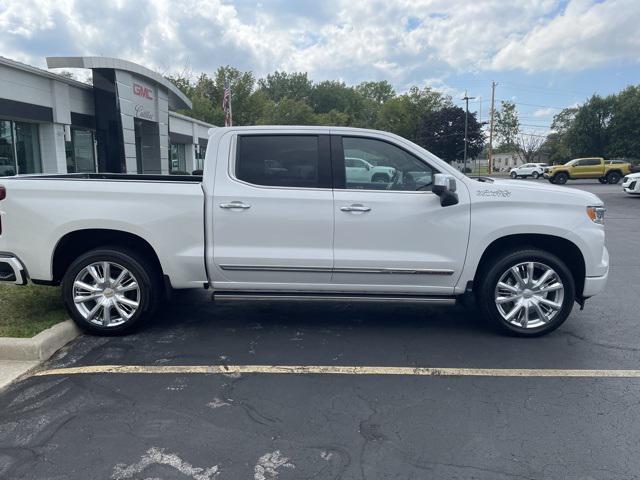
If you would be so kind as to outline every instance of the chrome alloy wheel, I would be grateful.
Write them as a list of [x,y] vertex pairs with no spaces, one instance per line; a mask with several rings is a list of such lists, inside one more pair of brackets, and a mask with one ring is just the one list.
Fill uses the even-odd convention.
[[531,329],[539,327],[549,323],[558,314],[562,307],[564,296],[564,286],[560,277],[552,268],[542,263],[530,261],[517,264],[505,272],[500,278],[495,289],[495,303],[498,311],[504,320],[517,327]]
[[125,323],[135,314],[139,307],[141,298],[139,283],[131,272],[119,264],[107,261],[93,263],[82,269],[75,278],[73,286],[73,297],[76,309],[87,321],[102,327],[116,327]]

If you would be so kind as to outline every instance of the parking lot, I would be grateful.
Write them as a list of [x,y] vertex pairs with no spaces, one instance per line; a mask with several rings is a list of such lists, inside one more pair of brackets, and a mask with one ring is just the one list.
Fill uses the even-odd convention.
[[[112,338],[80,337],[40,368],[46,375],[30,376],[0,393],[0,477],[15,479],[302,479],[450,478],[455,479],[571,479],[640,478],[640,378],[602,378],[598,370],[640,370],[640,199],[624,194],[620,186],[587,181],[569,183],[566,188],[581,188],[598,194],[607,205],[607,243],[611,256],[610,280],[604,293],[588,301],[583,312],[577,306],[566,324],[545,338],[523,339],[501,336],[488,328],[473,309],[424,307],[419,305],[247,303],[213,304],[206,291],[179,293],[150,326],[134,335]],[[557,376],[541,377],[528,369],[559,369]],[[263,373],[236,373],[243,366],[266,366]],[[579,378],[570,376],[570,370],[597,370]],[[307,367],[353,367],[341,372]],[[205,367],[227,365],[230,371],[221,373]],[[128,367],[125,371],[107,372],[110,365]],[[482,375],[458,369],[488,369]],[[446,369],[441,371],[410,370],[417,367]],[[386,367],[410,367],[402,373]],[[52,369],[73,368],[58,375]],[[272,365],[292,367],[268,371]]]

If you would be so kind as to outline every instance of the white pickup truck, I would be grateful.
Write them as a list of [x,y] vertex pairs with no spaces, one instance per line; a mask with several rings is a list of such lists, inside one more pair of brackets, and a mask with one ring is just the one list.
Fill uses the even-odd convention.
[[[380,131],[331,127],[259,127],[212,128],[202,177],[173,177],[107,174],[44,175],[0,178],[0,280],[7,282],[62,285],[63,299],[72,318],[86,331],[98,334],[126,333],[153,315],[154,309],[172,289],[211,288],[216,300],[383,301],[449,304],[473,294],[483,315],[504,331],[529,337],[549,332],[564,322],[574,306],[604,289],[609,261],[605,242],[603,202],[595,195],[570,188],[505,180],[469,178],[420,147],[400,137]],[[345,167],[345,150],[353,157],[374,159],[376,164],[393,167],[394,175],[386,181],[353,179]]]

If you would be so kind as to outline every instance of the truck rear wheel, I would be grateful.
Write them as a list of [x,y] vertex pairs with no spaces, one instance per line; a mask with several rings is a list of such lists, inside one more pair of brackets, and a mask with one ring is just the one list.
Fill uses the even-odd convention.
[[567,183],[568,179],[569,178],[567,174],[563,172],[559,172],[561,173],[558,173],[553,177],[554,183],[562,185]]
[[620,182],[621,177],[620,173],[614,171],[607,173],[606,179],[609,184],[616,184]]
[[479,306],[487,319],[500,330],[512,335],[530,337],[543,335],[556,329],[566,320],[573,307],[575,296],[575,282],[571,273],[566,264],[556,256],[543,250],[531,248],[508,252],[495,259],[492,263],[481,275],[477,293]]
[[71,317],[80,328],[86,332],[99,335],[117,335],[130,332],[152,316],[161,295],[161,275],[145,257],[136,252],[113,247],[107,247],[90,251],[76,259],[67,269],[62,282],[62,295],[65,306]]

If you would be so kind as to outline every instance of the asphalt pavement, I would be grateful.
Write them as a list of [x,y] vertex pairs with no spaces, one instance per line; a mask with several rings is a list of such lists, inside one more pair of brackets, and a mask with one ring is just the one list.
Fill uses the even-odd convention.
[[142,367],[140,373],[83,373],[27,377],[0,393],[0,478],[21,479],[402,479],[640,479],[640,378],[458,376],[393,375],[316,373],[187,373],[159,367],[234,365],[469,368],[474,369],[577,369],[581,370],[640,369],[640,197],[626,196],[620,187],[584,181],[571,183],[566,187],[590,190],[605,200],[607,241],[611,256],[610,280],[605,292],[588,301],[583,312],[577,306],[568,321],[553,334],[532,340],[500,336],[483,323],[474,309],[378,304],[212,303],[207,292],[183,292],[142,332],[119,338],[80,337],[52,358],[41,370],[117,365]]

